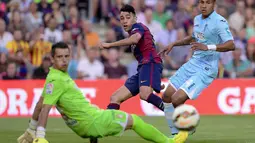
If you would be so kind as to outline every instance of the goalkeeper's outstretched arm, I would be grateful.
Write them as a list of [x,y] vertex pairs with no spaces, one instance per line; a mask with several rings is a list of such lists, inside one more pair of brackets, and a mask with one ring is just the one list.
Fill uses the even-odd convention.
[[45,138],[45,133],[46,129],[45,129],[46,127],[49,113],[52,107],[52,105],[43,104],[42,107],[41,111],[39,116],[37,129],[36,132],[36,138]]
[[42,95],[37,103],[32,116],[32,120],[37,121],[38,121],[39,115],[41,111],[43,103],[43,98]]
[[38,120],[42,107],[43,101],[43,97],[40,97],[39,101],[37,103],[33,113],[32,117],[29,122],[29,126],[26,130],[25,133],[24,133],[17,139],[18,143],[32,143],[34,138],[35,138],[35,134],[38,122]]

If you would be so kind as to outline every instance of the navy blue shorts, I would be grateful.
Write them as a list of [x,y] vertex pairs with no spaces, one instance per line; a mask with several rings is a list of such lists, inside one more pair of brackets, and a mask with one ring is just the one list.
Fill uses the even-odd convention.
[[161,87],[161,78],[163,67],[161,63],[146,63],[148,64],[139,65],[137,71],[139,72],[126,80],[125,85],[129,90],[133,96],[137,95],[138,94],[140,90],[138,89],[142,86],[147,86],[152,87],[155,92],[160,93]]

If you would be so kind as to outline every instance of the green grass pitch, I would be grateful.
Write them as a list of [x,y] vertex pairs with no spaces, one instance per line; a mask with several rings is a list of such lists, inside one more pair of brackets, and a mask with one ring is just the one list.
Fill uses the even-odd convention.
[[[202,116],[199,125],[195,134],[189,137],[187,143],[255,143],[255,115],[247,115],[243,116]],[[82,139],[75,134],[66,126],[61,118],[50,118],[48,122],[46,135],[49,142],[52,143],[87,143],[90,142],[86,139]],[[15,143],[18,136],[22,134],[27,127],[28,123],[28,118],[0,118],[0,143]],[[132,131],[126,131],[122,137],[109,137],[99,140],[100,143],[148,143],[145,141],[137,135]],[[142,117],[145,121],[155,126],[166,135],[170,133],[165,120],[164,117]]]

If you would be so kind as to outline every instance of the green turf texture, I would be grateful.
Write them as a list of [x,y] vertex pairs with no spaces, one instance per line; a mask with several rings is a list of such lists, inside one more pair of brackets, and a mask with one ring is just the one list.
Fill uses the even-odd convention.
[[[194,135],[190,136],[186,143],[255,143],[255,115],[247,115],[243,116],[202,116],[197,131]],[[66,126],[61,118],[50,118],[48,122],[47,128],[46,137],[50,143],[87,143],[90,141],[81,138],[75,134]],[[0,118],[0,143],[15,143],[18,136],[22,134],[27,127],[28,123],[28,118]],[[100,143],[148,143],[141,138],[132,131],[126,131],[122,137],[109,137],[99,140]],[[165,134],[168,135],[170,132],[164,117],[142,117],[145,121],[153,125]]]

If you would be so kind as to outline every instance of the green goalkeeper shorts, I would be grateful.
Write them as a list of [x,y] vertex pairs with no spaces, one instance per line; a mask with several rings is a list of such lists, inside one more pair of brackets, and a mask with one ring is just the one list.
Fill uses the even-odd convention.
[[123,133],[127,125],[128,119],[128,114],[122,111],[116,110],[104,110],[100,116],[95,119],[95,120],[88,129],[86,133],[86,135],[82,135],[83,138],[94,137],[99,138],[109,136],[121,136]]

